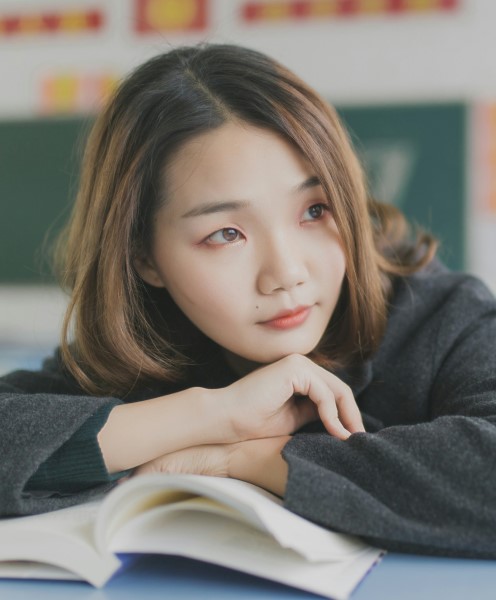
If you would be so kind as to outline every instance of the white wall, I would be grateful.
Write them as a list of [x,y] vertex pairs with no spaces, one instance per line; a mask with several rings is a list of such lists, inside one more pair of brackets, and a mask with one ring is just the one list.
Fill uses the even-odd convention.
[[492,0],[461,0],[461,9],[452,13],[411,14],[403,16],[369,16],[259,24],[255,27],[241,21],[238,14],[244,0],[212,0],[213,24],[206,33],[139,36],[132,32],[131,2],[124,0],[45,0],[0,0],[0,14],[26,12],[54,8],[86,8],[101,5],[108,9],[108,26],[102,32],[89,35],[19,36],[14,38],[0,37],[0,117],[29,115],[38,109],[39,82],[43,74],[78,69],[85,72],[104,71],[122,74],[152,55],[165,50],[170,45],[198,42],[202,40],[239,43],[267,52],[285,63],[333,101],[340,103],[359,103],[454,99],[484,100],[496,98],[496,2]]

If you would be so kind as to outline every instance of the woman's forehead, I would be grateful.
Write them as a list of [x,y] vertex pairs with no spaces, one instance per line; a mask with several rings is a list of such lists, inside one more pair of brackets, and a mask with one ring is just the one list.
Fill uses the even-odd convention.
[[259,187],[263,187],[269,182],[283,186],[289,189],[299,185],[310,176],[314,174],[309,163],[296,148],[281,136],[269,130],[244,124],[228,123],[219,128],[197,136],[184,144],[176,154],[164,168],[164,190],[170,202],[176,196],[183,197],[188,194],[207,196],[211,193],[216,194],[239,194],[240,190],[255,191]]

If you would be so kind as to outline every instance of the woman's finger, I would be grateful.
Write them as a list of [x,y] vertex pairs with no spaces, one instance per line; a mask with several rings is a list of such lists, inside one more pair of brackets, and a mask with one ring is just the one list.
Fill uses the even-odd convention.
[[347,430],[340,419],[336,402],[335,397],[333,392],[319,376],[311,380],[308,392],[309,398],[316,404],[320,418],[326,429],[330,434],[340,439],[347,439],[350,435],[350,431]]
[[341,439],[346,439],[352,433],[364,431],[361,415],[350,387],[336,376],[304,357],[296,357],[295,366],[299,367],[299,373],[293,381],[294,391],[305,394],[316,404],[321,419],[328,432]]
[[360,411],[358,407],[352,391],[350,387],[335,375],[316,365],[319,373],[325,380],[334,397],[340,421],[347,430],[353,433],[358,432],[365,432]]
[[351,389],[343,382],[337,378],[334,379],[338,380],[334,384],[333,391],[338,412],[340,419],[345,427],[352,433],[365,431],[362,420],[361,414]]

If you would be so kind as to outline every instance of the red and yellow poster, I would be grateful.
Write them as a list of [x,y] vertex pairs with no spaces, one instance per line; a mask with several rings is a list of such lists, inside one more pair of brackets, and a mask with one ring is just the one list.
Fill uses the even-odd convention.
[[242,19],[248,22],[297,20],[313,18],[324,18],[357,17],[369,15],[388,14],[393,15],[397,14],[453,11],[459,8],[462,0],[286,0],[269,0],[245,2],[242,8]]
[[197,31],[206,29],[207,25],[208,0],[135,0],[135,30],[139,33],[144,34],[168,31],[169,32],[178,32]]
[[0,36],[11,36],[40,34],[67,33],[94,31],[100,30],[103,26],[104,22],[103,12],[99,9],[94,9],[90,10],[72,10],[52,12],[24,13],[5,15],[0,15]]
[[47,77],[41,81],[41,102],[40,111],[42,115],[57,114],[92,113],[99,109],[104,101],[114,89],[118,80],[116,76],[108,74],[58,74]]
[[480,104],[475,109],[475,157],[476,187],[477,209],[482,214],[490,214],[496,216],[496,104],[488,104]]

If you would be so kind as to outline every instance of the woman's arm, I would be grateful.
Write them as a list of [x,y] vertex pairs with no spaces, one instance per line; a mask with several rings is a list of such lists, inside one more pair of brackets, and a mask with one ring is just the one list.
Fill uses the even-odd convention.
[[151,460],[160,455],[180,450],[186,447],[212,443],[223,439],[228,436],[226,419],[219,415],[220,405],[210,391],[202,388],[191,388],[184,391],[140,402],[116,406],[111,412],[105,424],[98,434],[97,438],[107,468],[110,473],[126,470]]
[[[100,398],[83,395],[74,382],[67,381],[55,363],[38,372],[19,371],[0,378],[0,457],[0,515],[26,514],[51,510],[79,502],[107,489],[129,469],[168,453],[177,452],[188,446],[211,448],[213,444],[228,444],[248,439],[284,435],[321,416],[329,429],[344,437],[349,435],[348,431],[361,431],[363,427],[352,393],[341,381],[303,357],[293,356],[258,370],[228,387],[218,390],[197,388],[132,404],[125,404],[117,398]],[[312,399],[296,398],[294,394],[308,394]]]
[[115,407],[110,414],[107,422],[98,435],[98,440],[109,473],[126,470],[148,462],[158,457],[188,448],[212,444],[231,444],[240,441],[287,435],[320,416],[328,431],[343,440],[352,432],[364,430],[360,414],[350,389],[342,381],[303,356],[293,355],[255,371],[226,388],[215,390],[193,388],[174,394],[132,404],[125,404]]
[[292,436],[279,436],[277,437],[251,440],[230,444],[217,444],[202,446],[196,446],[161,456],[134,469],[133,476],[137,476],[149,473],[190,473],[221,477],[229,477],[246,481],[264,488],[280,497],[284,497],[288,470],[287,465],[281,455],[282,449]]

